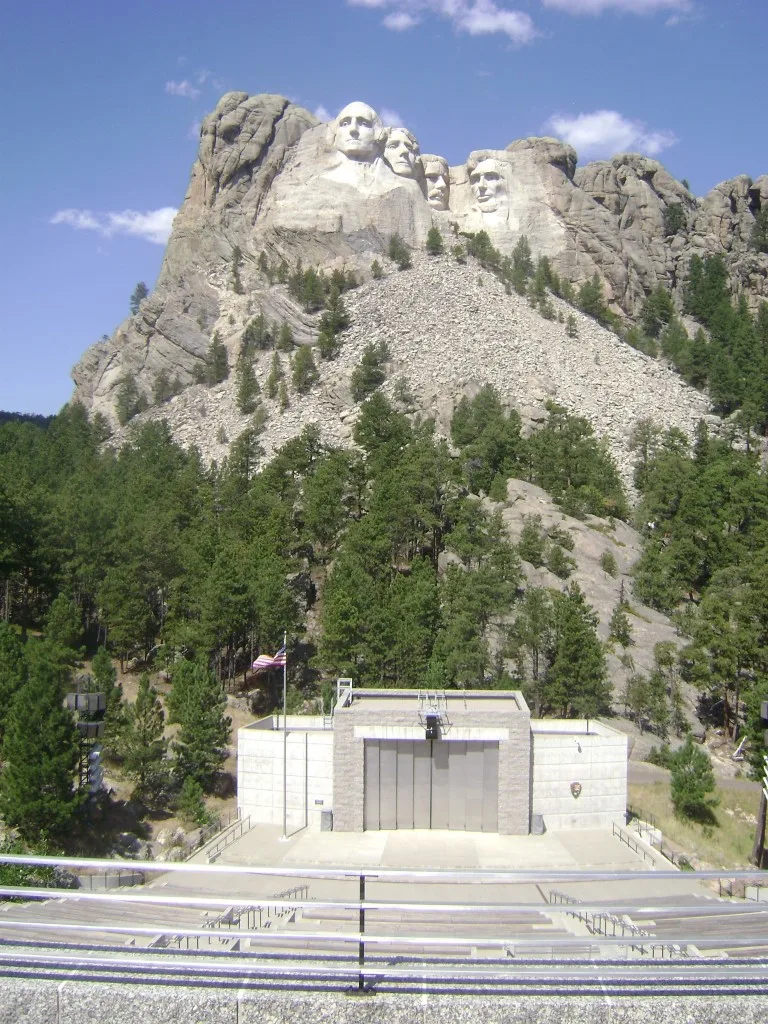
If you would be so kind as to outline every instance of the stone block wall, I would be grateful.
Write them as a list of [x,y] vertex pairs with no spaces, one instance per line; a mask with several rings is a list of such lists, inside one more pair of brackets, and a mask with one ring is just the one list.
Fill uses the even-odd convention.
[[[533,759],[532,814],[542,814],[548,830],[610,827],[612,823],[624,824],[627,798],[627,736],[600,724],[589,721],[589,733],[585,721],[542,720],[532,722]],[[571,787],[573,782],[581,785],[580,795],[575,796]]]
[[[360,832],[364,830],[364,739],[424,740],[424,726],[419,720],[416,697],[410,710],[388,706],[387,700],[368,700],[363,696],[349,707],[336,709],[334,720],[334,830]],[[498,825],[500,834],[528,834],[530,827],[530,783],[531,761],[530,714],[521,697],[520,704],[510,698],[509,709],[480,712],[476,709],[458,710],[450,705],[442,726],[440,743],[462,740],[499,740],[499,792]]]
[[[290,830],[307,826],[319,829],[321,811],[332,808],[333,794],[333,730],[323,728],[323,720],[301,716],[288,716],[286,789],[287,793],[287,823]],[[275,715],[238,731],[238,804],[242,816],[250,815],[253,822],[283,825],[283,745],[282,718],[279,724]]]

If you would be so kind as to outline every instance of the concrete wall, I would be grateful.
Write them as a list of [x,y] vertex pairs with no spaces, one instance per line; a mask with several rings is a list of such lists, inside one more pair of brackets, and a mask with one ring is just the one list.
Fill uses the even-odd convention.
[[[532,722],[533,758],[532,813],[542,815],[549,830],[610,827],[612,822],[624,824],[627,796],[627,736],[599,723],[589,721],[589,733],[586,721],[570,720],[538,720]],[[581,783],[581,794],[575,798],[570,787],[573,782]]]
[[[287,755],[287,806],[289,831],[304,827],[319,828],[321,811],[332,808],[333,792],[333,730],[325,729],[322,717],[288,716]],[[282,717],[279,726],[275,715],[238,730],[238,805],[243,816],[249,815],[256,823],[283,824],[283,744]]]
[[[364,692],[348,707],[336,707],[334,721],[334,830],[360,832],[364,830],[364,739],[424,739],[424,726],[419,720],[416,696],[409,711],[402,708],[402,700],[393,693],[392,699],[366,699]],[[499,791],[498,824],[500,834],[528,834],[530,827],[530,714],[521,695],[506,700],[507,709],[500,707],[499,693],[490,694],[495,706],[491,713],[478,711],[476,707],[460,709],[461,702],[449,700],[447,716],[441,724],[441,741],[499,739]],[[473,691],[472,702],[477,702],[481,695]]]
[[480,990],[470,994],[448,994],[427,990],[411,994],[380,994],[354,999],[339,991],[304,991],[274,982],[260,991],[256,980],[246,988],[235,983],[204,987],[188,981],[171,986],[154,984],[147,977],[138,982],[126,977],[121,984],[79,980],[56,981],[39,978],[3,978],[0,996],[0,1024],[174,1024],[274,1024],[297,1021],[307,1024],[450,1024],[648,1024],[649,1020],[659,1024],[721,1024],[735,1020],[743,1024],[763,1024],[768,1018],[768,996],[753,990],[745,993],[713,994],[711,985],[703,985],[698,995],[676,995],[668,982],[661,983],[665,994],[596,994],[579,989],[568,994],[566,982],[551,994],[505,994]]

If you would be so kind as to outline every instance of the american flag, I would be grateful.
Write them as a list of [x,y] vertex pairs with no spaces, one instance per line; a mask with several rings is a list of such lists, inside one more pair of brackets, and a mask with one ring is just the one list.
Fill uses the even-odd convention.
[[274,657],[266,654],[262,654],[257,657],[252,666],[253,671],[259,671],[271,668],[284,666],[286,663],[286,647],[284,644],[277,652]]

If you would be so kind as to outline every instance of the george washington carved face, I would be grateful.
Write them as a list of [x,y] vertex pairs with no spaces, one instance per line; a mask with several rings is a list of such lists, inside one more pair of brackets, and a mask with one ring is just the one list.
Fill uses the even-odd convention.
[[373,162],[379,154],[384,135],[383,126],[376,112],[366,104],[361,102],[352,102],[343,108],[336,119],[335,126],[334,143],[337,149],[351,160],[367,162]]

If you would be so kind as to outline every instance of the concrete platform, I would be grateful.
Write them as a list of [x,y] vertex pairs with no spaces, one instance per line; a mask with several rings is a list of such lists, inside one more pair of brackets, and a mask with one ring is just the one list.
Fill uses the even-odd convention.
[[[498,834],[432,830],[374,831],[359,833],[300,830],[282,842],[280,826],[258,825],[223,850],[216,862],[222,864],[286,867],[326,867],[465,870],[564,870],[591,869],[648,871],[650,866],[606,830],[572,830],[547,833],[541,836],[504,836]],[[206,863],[204,850],[195,860]]]

